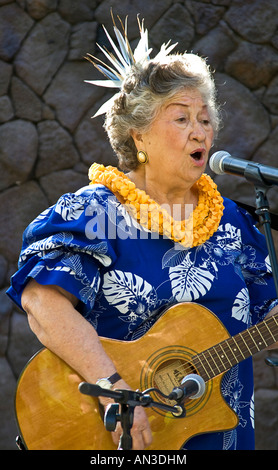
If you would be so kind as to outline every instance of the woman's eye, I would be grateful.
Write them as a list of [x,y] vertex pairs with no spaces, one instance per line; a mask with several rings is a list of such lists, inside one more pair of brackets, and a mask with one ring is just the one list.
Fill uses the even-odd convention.
[[204,125],[210,125],[210,121],[207,119],[203,119],[202,122]]

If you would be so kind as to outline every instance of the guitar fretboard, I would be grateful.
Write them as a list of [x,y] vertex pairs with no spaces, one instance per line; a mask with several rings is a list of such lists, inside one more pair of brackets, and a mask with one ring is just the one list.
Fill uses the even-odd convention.
[[198,372],[203,378],[206,381],[228,370],[233,366],[247,358],[263,350],[278,341],[278,314],[276,314],[271,317],[248,329],[198,354],[191,359]]

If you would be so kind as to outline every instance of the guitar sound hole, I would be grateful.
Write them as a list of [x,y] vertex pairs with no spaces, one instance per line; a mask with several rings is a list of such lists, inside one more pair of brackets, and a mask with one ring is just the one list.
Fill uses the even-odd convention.
[[[173,388],[178,387],[181,383],[182,379],[187,375],[193,373],[197,373],[196,369],[189,363],[181,359],[170,359],[160,364],[154,374],[153,378],[155,387],[168,396],[172,392]],[[160,395],[159,399],[166,402],[170,403],[170,400],[162,399]]]

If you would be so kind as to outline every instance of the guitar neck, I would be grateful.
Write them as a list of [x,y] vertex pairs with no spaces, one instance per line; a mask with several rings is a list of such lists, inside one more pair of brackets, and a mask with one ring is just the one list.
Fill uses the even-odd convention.
[[192,358],[193,363],[204,380],[207,381],[224,372],[228,371],[231,367],[253,355],[265,349],[278,341],[278,313],[238,334],[200,353]]

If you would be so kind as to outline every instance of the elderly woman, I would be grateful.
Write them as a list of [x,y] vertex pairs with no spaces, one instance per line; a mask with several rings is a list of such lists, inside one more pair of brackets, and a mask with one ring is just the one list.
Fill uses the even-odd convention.
[[[158,55],[150,60],[146,31],[141,24],[141,39],[134,55],[126,38],[114,27],[121,49],[121,54],[106,31],[117,57],[104,51],[116,69],[93,62],[108,77],[107,81],[91,82],[97,85],[120,87],[120,91],[107,102],[97,114],[106,113],[105,127],[122,171],[94,163],[89,172],[91,183],[74,194],[63,195],[54,206],[42,213],[25,231],[18,272],[13,276],[9,295],[27,313],[30,326],[41,342],[80,374],[87,382],[96,383],[103,378],[114,389],[129,389],[129,377],[115,366],[113,355],[106,354],[99,336],[128,341],[142,337],[169,306],[184,302],[194,302],[211,310],[223,323],[232,336],[274,312],[277,302],[264,238],[255,227],[252,217],[230,200],[222,198],[211,178],[204,173],[213,141],[219,126],[219,116],[215,96],[215,86],[209,69],[204,60],[193,54],[170,54],[172,47],[163,45]],[[230,430],[197,435],[186,441],[185,449],[254,449],[254,439],[252,359],[247,359],[231,368],[222,381],[222,395],[237,414],[239,424]],[[152,429],[145,410],[138,406],[135,410],[132,437],[134,449],[144,449],[152,444]],[[112,436],[116,446],[122,431],[119,425]],[[113,400],[100,397],[101,403],[105,406]],[[132,356],[125,360],[132,362]]]

